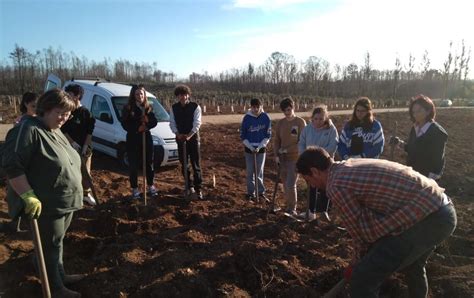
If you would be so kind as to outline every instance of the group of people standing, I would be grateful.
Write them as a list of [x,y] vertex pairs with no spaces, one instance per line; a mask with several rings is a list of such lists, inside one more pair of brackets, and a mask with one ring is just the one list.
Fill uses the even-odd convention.
[[[341,159],[358,158],[377,158],[381,155],[384,145],[384,136],[381,124],[374,118],[371,101],[366,97],[359,98],[355,104],[351,119],[344,125],[340,138],[336,128],[329,117],[329,114],[325,105],[318,106],[313,110],[310,123],[306,124],[304,119],[295,115],[295,104],[292,98],[288,97],[281,101],[280,108],[285,118],[277,121],[274,134],[273,150],[275,155],[275,160],[279,168],[280,177],[283,183],[284,193],[286,201],[286,213],[295,216],[305,217],[309,221],[316,219],[316,212],[322,212],[329,219],[327,212],[330,203],[323,189],[309,188],[309,202],[307,210],[301,214],[297,214],[297,189],[296,160],[310,146],[323,147],[333,158],[338,153]],[[259,99],[252,99],[250,109],[244,117],[241,125],[240,136],[244,145],[247,174],[247,198],[251,200],[255,197],[255,169],[257,171],[259,196],[265,197],[265,188],[263,182],[264,163],[266,156],[266,147],[271,137],[271,120],[265,112]],[[254,157],[256,161],[256,169],[254,163]]]
[[[63,240],[72,220],[73,213],[82,208],[84,202],[94,206],[98,203],[91,193],[90,171],[92,151],[92,135],[95,125],[95,118],[80,102],[85,90],[78,84],[69,84],[64,90],[54,89],[47,91],[38,98],[36,94],[29,92],[24,94],[20,108],[22,115],[16,119],[14,127],[7,133],[4,145],[1,149],[1,168],[5,171],[7,178],[7,199],[10,217],[15,221],[25,215],[38,221],[42,247],[52,297],[81,297],[80,293],[70,290],[66,286],[79,281],[86,276],[82,274],[65,274],[63,262]],[[132,198],[138,198],[140,194],[137,187],[137,174],[139,166],[139,157],[143,144],[146,146],[146,163],[147,191],[154,196],[157,192],[154,186],[153,147],[150,131],[158,122],[146,97],[146,91],[142,85],[132,86],[128,103],[122,111],[122,124],[127,133],[126,138]],[[180,102],[172,106],[171,119],[171,128],[176,134],[180,156],[180,161],[184,159],[182,147],[186,143],[194,172],[194,180],[188,184],[198,198],[202,198],[199,150],[199,129],[201,122],[201,115],[199,106],[188,99],[192,91],[185,85],[176,87],[175,93]]]
[[[425,267],[428,259],[434,248],[452,234],[457,224],[456,212],[453,203],[436,181],[441,177],[444,169],[447,133],[435,120],[436,110],[431,98],[420,94],[410,101],[409,114],[413,125],[406,143],[396,136],[390,138],[389,145],[402,147],[407,152],[407,166],[379,158],[383,151],[385,140],[381,123],[374,118],[371,101],[365,96],[356,101],[351,118],[345,123],[340,135],[330,119],[325,106],[316,107],[311,116],[311,123],[305,126],[305,121],[294,113],[294,103],[290,97],[281,101],[280,107],[285,117],[276,123],[274,145],[275,160],[280,170],[286,201],[286,212],[296,216],[297,197],[295,169],[305,180],[309,187],[308,210],[299,215],[313,221],[316,212],[323,212],[327,215],[329,203],[333,203],[339,212],[342,224],[353,239],[354,257],[344,272],[345,281],[350,284],[351,297],[378,297],[381,283],[394,272],[403,271],[406,276],[410,297],[427,297],[428,283]],[[263,195],[263,164],[265,160],[265,147],[271,137],[270,120],[263,110],[258,100],[252,100],[250,110],[243,120],[241,130],[241,138],[245,146],[247,173],[247,198],[253,199],[255,181],[249,156],[252,152],[258,164],[252,167],[257,172]],[[333,160],[337,151],[340,161]]]
[[[354,240],[357,255],[346,273],[353,297],[376,297],[381,283],[389,274],[402,268],[408,268],[410,293],[421,298],[427,291],[425,264],[435,246],[452,233],[456,224],[456,214],[451,201],[435,181],[441,177],[444,167],[444,155],[447,133],[435,120],[436,111],[433,102],[427,96],[419,95],[410,102],[409,113],[413,125],[406,143],[396,136],[390,138],[390,145],[402,147],[408,154],[406,167],[396,163],[378,159],[382,153],[385,141],[381,123],[375,119],[370,100],[365,97],[357,99],[350,120],[345,123],[340,136],[325,106],[318,106],[312,111],[310,123],[295,115],[295,103],[290,97],[283,99],[279,105],[285,117],[276,122],[273,141],[275,160],[280,170],[286,202],[286,212],[297,217],[297,172],[305,179],[309,187],[308,209],[300,215],[313,221],[316,212],[327,212],[331,202],[341,213],[342,223]],[[90,112],[79,104],[84,91],[75,84],[66,87],[65,91],[54,89],[46,92],[37,99],[35,94],[25,94],[21,106],[22,116],[18,118],[15,127],[8,132],[2,152],[1,164],[7,175],[9,213],[13,219],[24,214],[38,219],[47,270],[53,297],[80,297],[79,293],[70,290],[65,286],[82,279],[84,275],[69,275],[65,273],[62,259],[63,241],[74,212],[82,207],[82,201],[95,206],[97,200],[90,193],[90,182],[84,176],[90,174],[91,144],[95,121]],[[140,84],[131,88],[128,102],[122,110],[122,124],[127,133],[126,137],[132,199],[140,198],[137,177],[140,153],[145,145],[146,191],[155,196],[158,191],[154,185],[153,146],[150,130],[157,125],[157,120],[147,99],[145,88]],[[178,85],[174,91],[177,101],[170,109],[170,128],[175,133],[181,165],[187,165],[188,157],[194,172],[191,180],[189,167],[182,166],[182,175],[187,177],[185,195],[203,199],[200,158],[200,143],[201,109],[197,103],[190,101],[191,91],[187,85]],[[252,99],[250,109],[242,119],[240,135],[244,147],[247,178],[247,199],[266,198],[263,176],[267,148],[272,136],[271,120],[259,99]],[[342,161],[333,161],[337,153]],[[373,260],[385,259],[382,265]]]

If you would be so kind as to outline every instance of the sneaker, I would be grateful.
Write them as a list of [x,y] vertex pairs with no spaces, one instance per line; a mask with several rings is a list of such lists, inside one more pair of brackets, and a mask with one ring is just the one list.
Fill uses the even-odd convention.
[[308,210],[307,213],[306,221],[307,220],[309,222],[316,220],[316,213],[314,213]]
[[259,198],[260,198],[267,202],[268,204],[270,201],[271,200],[267,197],[266,196],[264,193],[260,193],[262,194],[259,194]]
[[252,202],[256,199],[254,195],[255,194],[246,194],[246,198],[247,200]]
[[203,200],[203,196],[201,190],[196,190],[195,194],[197,199],[199,200]]
[[139,188],[132,188],[132,199],[139,199],[140,197],[140,193],[138,189]]
[[89,193],[83,197],[83,201],[89,204],[90,205],[94,206],[97,205],[97,204],[93,196]]
[[298,217],[304,219],[309,222],[314,221],[316,218],[316,213],[314,213],[309,210],[308,210],[304,212],[303,212],[298,215]]
[[151,195],[152,196],[156,196],[158,195],[158,191],[154,185],[150,185],[152,186],[148,186],[147,193]]
[[287,209],[286,208],[285,213],[291,216],[297,217],[298,215],[297,211],[293,209]]

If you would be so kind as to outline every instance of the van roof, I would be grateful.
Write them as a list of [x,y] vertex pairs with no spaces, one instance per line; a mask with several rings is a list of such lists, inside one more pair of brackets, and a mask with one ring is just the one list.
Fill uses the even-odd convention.
[[[65,83],[65,85],[74,84],[78,84],[87,89],[96,88],[104,90],[112,96],[123,96],[128,97],[131,89],[131,85],[122,84],[109,82],[104,82],[93,80],[81,80],[83,79],[75,80],[73,81],[70,80]],[[147,91],[147,96],[155,97],[154,95]]]

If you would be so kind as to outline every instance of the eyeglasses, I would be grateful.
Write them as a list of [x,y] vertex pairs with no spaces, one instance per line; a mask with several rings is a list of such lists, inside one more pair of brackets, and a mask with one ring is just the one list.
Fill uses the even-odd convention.
[[57,116],[59,118],[66,118],[66,120],[69,120],[73,118],[73,116],[70,111],[65,112],[57,111],[53,111]]

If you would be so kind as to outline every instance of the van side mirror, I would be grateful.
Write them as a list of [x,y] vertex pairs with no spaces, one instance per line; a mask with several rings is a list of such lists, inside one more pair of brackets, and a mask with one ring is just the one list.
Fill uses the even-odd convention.
[[107,112],[101,112],[99,118],[99,120],[105,122],[109,123],[113,123],[113,120],[111,114]]

